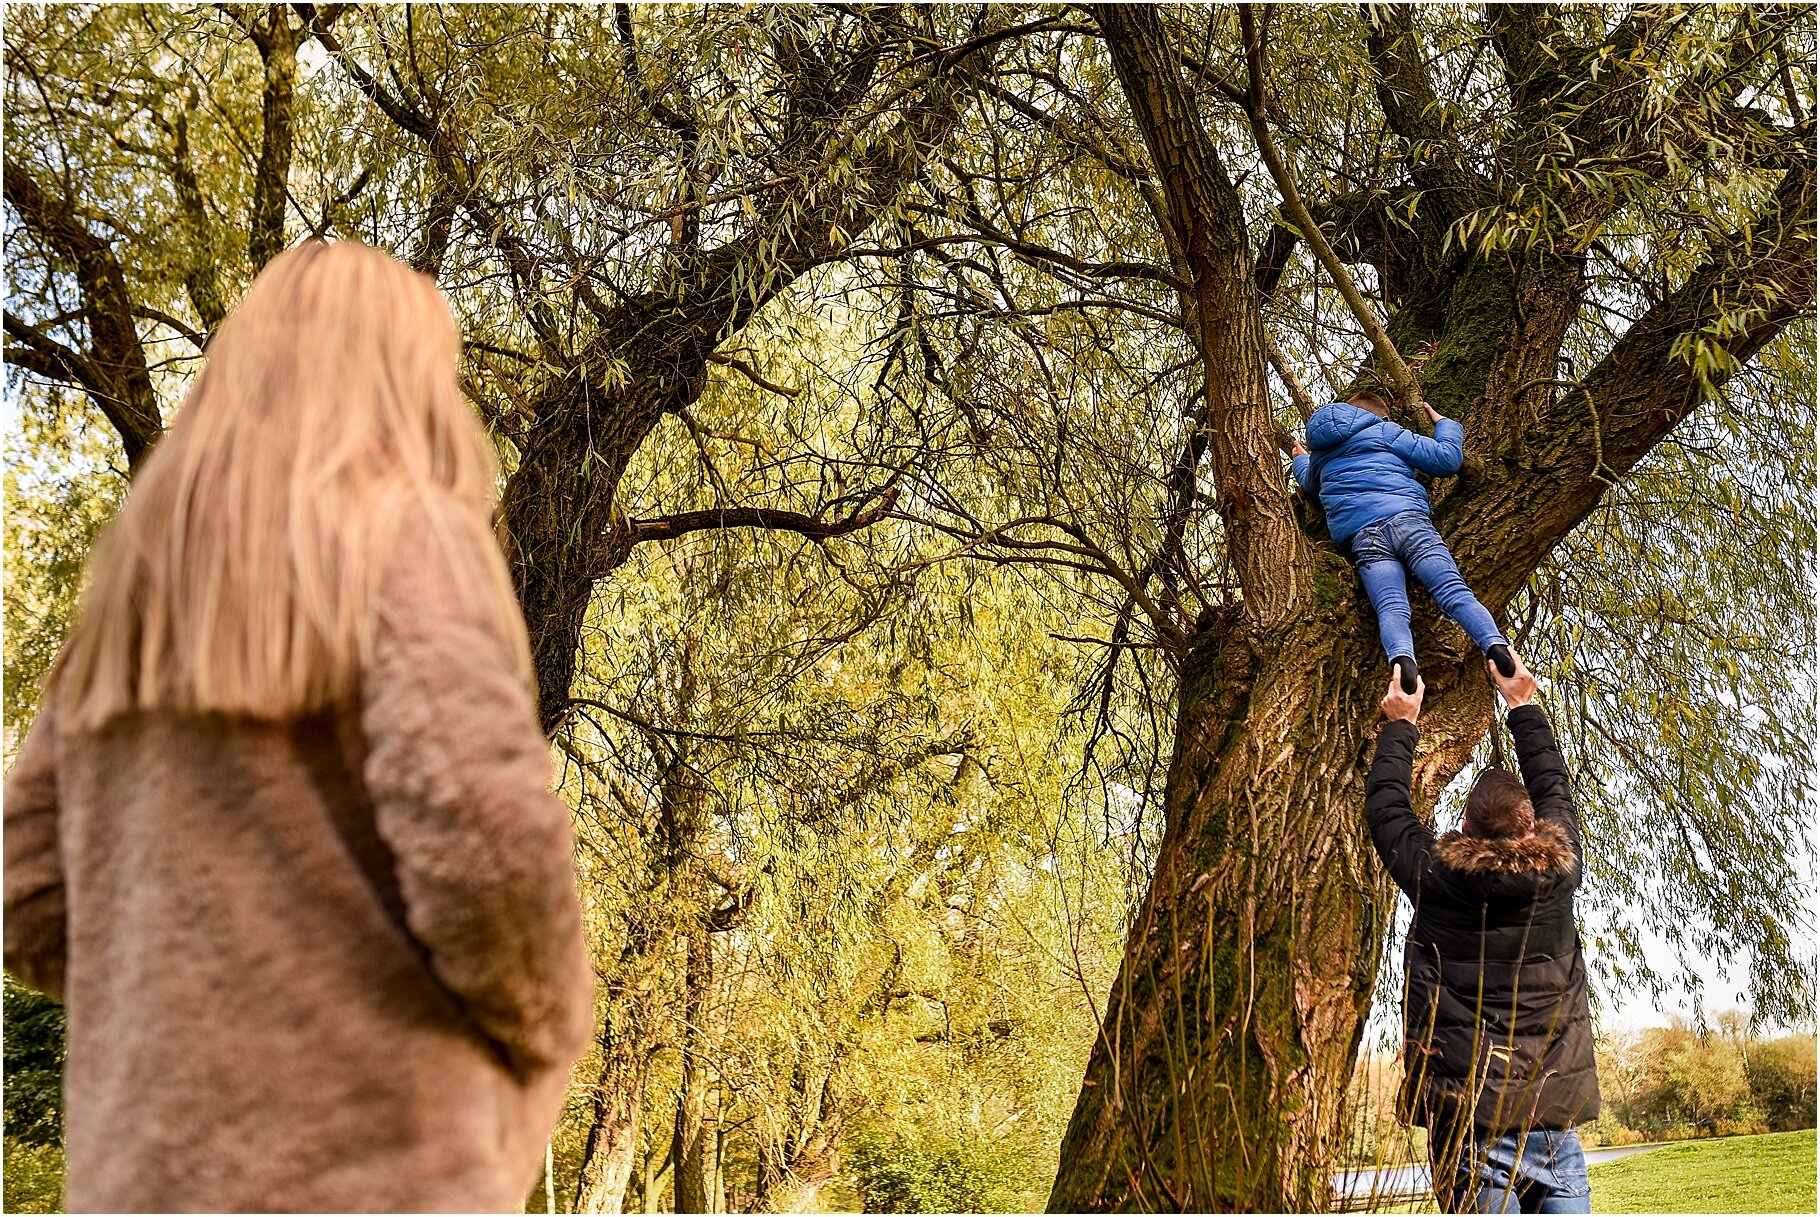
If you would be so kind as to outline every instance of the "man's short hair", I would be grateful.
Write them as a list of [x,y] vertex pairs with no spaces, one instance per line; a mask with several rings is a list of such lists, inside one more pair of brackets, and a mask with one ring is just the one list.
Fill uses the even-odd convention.
[[1389,406],[1385,399],[1377,393],[1369,390],[1362,390],[1350,396],[1348,402],[1381,416],[1388,416]]
[[1507,770],[1492,766],[1479,775],[1466,799],[1462,827],[1467,835],[1482,839],[1522,837],[1534,829],[1535,822],[1532,803],[1521,780]]

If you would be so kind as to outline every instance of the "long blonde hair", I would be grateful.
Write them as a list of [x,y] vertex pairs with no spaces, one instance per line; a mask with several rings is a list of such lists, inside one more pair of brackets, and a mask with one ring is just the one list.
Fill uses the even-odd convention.
[[521,677],[530,678],[525,629],[489,519],[497,478],[491,445],[458,384],[459,331],[433,282],[369,246],[344,241],[307,243],[271,261],[208,347],[205,363],[173,425],[143,467],[121,512],[106,528],[91,557],[81,611],[56,681],[66,729],[92,729],[133,709],[212,712],[283,721],[351,695],[374,632],[376,590],[403,512],[420,504],[455,568],[463,594],[515,653]]

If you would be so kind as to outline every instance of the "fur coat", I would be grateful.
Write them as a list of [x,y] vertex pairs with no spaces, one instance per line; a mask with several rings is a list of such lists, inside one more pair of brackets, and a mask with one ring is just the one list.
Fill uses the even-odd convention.
[[517,1210],[540,1175],[545,1140],[563,1104],[570,1067],[589,1042],[593,987],[574,879],[570,814],[549,789],[552,762],[529,696],[497,631],[464,614],[437,546],[405,533],[380,588],[378,624],[357,700],[289,723],[137,711],[90,733],[59,732],[55,676],[5,785],[5,966],[21,980],[64,1000],[69,1014],[66,1092],[67,1199],[71,1210],[182,1211]]

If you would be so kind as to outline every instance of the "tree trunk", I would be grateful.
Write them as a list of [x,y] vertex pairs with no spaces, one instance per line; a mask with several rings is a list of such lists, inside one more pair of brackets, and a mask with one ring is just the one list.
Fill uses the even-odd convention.
[[[538,684],[540,718],[546,732],[553,732],[568,712],[570,690],[578,660],[582,626],[595,582],[625,556],[614,551],[613,512],[617,486],[634,454],[666,409],[686,406],[700,391],[706,361],[697,359],[669,374],[610,391],[599,380],[604,361],[589,359],[540,402],[516,470],[506,485],[502,506],[511,570],[527,623]],[[639,352],[628,352],[634,363],[644,362]]]
[[[1343,1097],[1393,903],[1358,813],[1386,671],[1367,604],[1342,561],[1292,525],[1259,366],[1261,331],[1242,205],[1185,78],[1174,37],[1158,8],[1107,3],[1093,11],[1167,205],[1157,216],[1183,284],[1183,311],[1207,376],[1206,459],[1240,596],[1204,615],[1181,647],[1174,752],[1166,783],[1164,834],[1150,888],[1133,927],[1062,1151],[1052,1211],[1162,1208],[1293,1210],[1326,1207]],[[1702,398],[1703,388],[1676,342],[1731,324],[1723,345],[1739,367],[1813,301],[1813,162],[1795,157],[1771,201],[1748,225],[1713,235],[1705,262],[1651,308],[1578,383],[1561,393],[1557,357],[1582,299],[1585,263],[1573,253],[1476,254],[1430,239],[1489,190],[1458,159],[1422,198],[1428,231],[1353,229],[1349,259],[1374,264],[1391,310],[1389,333],[1403,353],[1434,343],[1422,377],[1432,402],[1466,424],[1469,464],[1434,492],[1436,522],[1481,601],[1496,614],[1510,602],[1546,555]],[[1413,794],[1423,807],[1462,767],[1491,721],[1490,691],[1478,655],[1455,626],[1438,633],[1432,602],[1418,595],[1413,623],[1428,683]],[[1374,67],[1399,81],[1392,98],[1428,96],[1415,36],[1375,40]],[[1392,126],[1419,124],[1435,107],[1389,105]],[[1576,215],[1595,216],[1603,202],[1567,192]],[[1412,155],[1417,177],[1441,162]],[[1619,122],[1587,136],[1622,138]]]
[[[1297,625],[1277,640],[1249,639],[1237,613],[1197,637],[1182,679],[1175,750],[1167,780],[1165,835],[1063,1146],[1050,1210],[1309,1211],[1329,1206],[1328,1173],[1340,1145],[1342,1096],[1369,1005],[1392,894],[1374,858],[1359,812],[1373,716],[1357,709],[1372,702],[1380,669],[1374,634],[1354,610]],[[1469,754],[1490,716],[1489,696],[1424,721],[1426,751],[1416,780],[1420,794],[1431,795]],[[1335,607],[1349,610],[1354,597],[1341,593]]]
[[675,1169],[675,1211],[679,1213],[713,1213],[711,1186],[717,1171],[713,1130],[707,1127],[706,1114],[709,1087],[703,1052],[707,1039],[702,1021],[707,1012],[712,976],[712,939],[706,932],[697,932],[689,940],[686,966],[682,1060],[672,1152]]
[[712,1213],[727,1213],[728,1207],[725,1180],[725,1154],[726,1130],[722,1121],[724,1105],[718,1106],[714,1124],[712,1152],[712,1171],[709,1182],[709,1196]]
[[[1331,1168],[1343,1141],[1342,1104],[1372,994],[1395,893],[1378,864],[1360,813],[1386,671],[1369,603],[1343,558],[1310,550],[1301,575],[1307,589],[1280,616],[1258,611],[1274,601],[1248,580],[1245,597],[1199,625],[1182,663],[1171,768],[1165,782],[1165,835],[1068,1131],[1050,1207],[1054,1212],[1171,1208],[1207,1211],[1315,1211],[1329,1207]],[[1430,398],[1470,418],[1476,449],[1496,451],[1511,409],[1503,391],[1546,376],[1576,296],[1571,267],[1543,266],[1519,279],[1503,266],[1457,267],[1432,311],[1412,309],[1392,319],[1399,343],[1435,342],[1424,376]],[[1467,761],[1492,721],[1491,691],[1475,646],[1418,594],[1413,623],[1428,688],[1413,794],[1424,809]],[[1466,528],[1449,527],[1445,508],[1471,473],[1437,492],[1437,513],[1482,601],[1497,613],[1568,523],[1517,533],[1534,519],[1534,495],[1475,512]],[[1228,336],[1239,329],[1204,295],[1200,323]],[[1262,578],[1286,584],[1289,572]]]
[[251,27],[251,33],[264,65],[261,150],[253,185],[250,213],[248,257],[254,275],[285,248],[284,226],[288,177],[293,155],[298,48],[306,35],[306,27],[292,27],[286,6],[271,3],[264,18]]
[[641,1211],[647,1214],[661,1212],[663,1192],[672,1177],[673,1157],[667,1145],[661,1157],[655,1152],[646,1155],[643,1160],[641,1175]]
[[[1050,1210],[1316,1211],[1330,1206],[1330,1167],[1341,1141],[1341,1105],[1371,995],[1394,894],[1374,856],[1360,813],[1385,669],[1367,602],[1343,564],[1329,558],[1299,612],[1274,627],[1241,602],[1195,634],[1182,668],[1164,838],[1063,1146]],[[1617,476],[1630,469],[1698,400],[1682,371],[1665,377],[1667,327],[1640,327],[1594,372],[1626,386],[1598,397],[1602,405],[1638,394],[1653,405],[1586,424],[1558,404],[1544,427],[1511,425],[1527,407],[1510,399],[1550,369],[1576,292],[1557,275],[1533,273],[1515,285],[1503,268],[1471,267],[1457,277],[1449,322],[1424,376],[1434,401],[1472,403],[1468,445],[1488,456],[1437,495],[1436,517],[1470,583],[1494,614],[1509,602],[1551,547],[1594,507],[1605,483],[1591,476],[1595,459]],[[1419,594],[1414,623],[1428,686],[1413,793],[1424,809],[1465,763],[1491,723],[1492,702],[1477,650]],[[1733,348],[1747,356],[1812,297],[1795,279],[1782,308]],[[1691,318],[1704,278],[1699,276],[1674,300]],[[1811,265],[1811,244],[1788,242]],[[1802,182],[1786,187],[1796,211]]]
[[[659,915],[651,915],[629,928],[617,971],[608,977],[600,1037],[601,1065],[577,1189],[575,1212],[621,1214],[636,1158],[644,1105],[644,1093],[668,989],[661,949],[671,941],[670,928]],[[647,890],[647,909],[662,909],[665,891],[661,874]]]
[[593,1118],[586,1141],[574,1210],[580,1214],[621,1214],[637,1154],[648,1058],[645,1052],[613,1036],[611,1026],[603,1035],[603,1063],[597,1086]]
[[793,1072],[785,1130],[781,1137],[761,1135],[757,1138],[758,1174],[755,1208],[765,1212],[800,1212],[810,1209],[820,1188],[837,1173],[839,1164],[839,1139],[842,1128],[840,1085],[835,1073],[838,1064],[816,1069],[799,1064]]
[[163,431],[152,375],[136,328],[135,307],[120,260],[111,245],[94,234],[80,217],[73,202],[39,185],[25,165],[8,158],[4,166],[4,197],[24,226],[69,263],[88,329],[88,347],[74,351],[9,311],[6,317],[6,334],[23,345],[7,348],[7,361],[44,377],[81,386],[120,436],[130,472],[136,473]]

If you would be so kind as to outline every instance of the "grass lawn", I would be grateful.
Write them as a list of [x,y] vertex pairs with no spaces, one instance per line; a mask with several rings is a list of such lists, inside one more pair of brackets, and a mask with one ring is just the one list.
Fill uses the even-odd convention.
[[1808,1131],[1677,1143],[1589,1168],[1593,1205],[1595,1212],[1736,1213],[1814,1213],[1816,1209],[1816,1132]]
[[[1612,1162],[1591,1166],[1589,1173],[1594,1213],[1814,1213],[1816,1209],[1816,1131],[1809,1131],[1673,1143]],[[1382,1213],[1437,1213],[1432,1197],[1412,1202],[1380,1202],[1370,1211]]]

